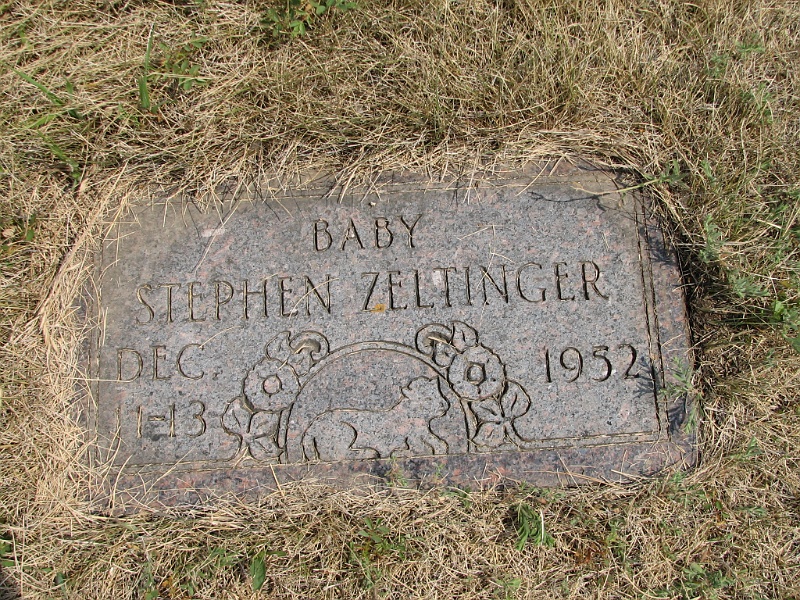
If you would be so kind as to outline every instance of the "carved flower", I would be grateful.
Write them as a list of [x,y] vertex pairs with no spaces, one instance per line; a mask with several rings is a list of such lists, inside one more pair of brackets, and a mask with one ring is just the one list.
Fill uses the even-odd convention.
[[522,442],[514,427],[514,420],[526,414],[530,406],[530,399],[525,391],[516,382],[510,381],[506,391],[500,399],[490,398],[473,403],[471,407],[479,422],[478,428],[473,440],[478,445],[492,448],[496,448],[508,441],[518,444]]
[[299,384],[296,374],[290,365],[283,361],[269,358],[264,358],[249,371],[244,381],[243,391],[248,400],[258,409],[272,411],[280,411],[293,403],[299,390]]
[[257,460],[277,459],[282,451],[277,442],[280,413],[256,410],[245,398],[240,397],[231,401],[226,408],[222,416],[223,429],[229,434],[240,438],[240,444],[246,444],[252,457]]
[[499,358],[493,352],[482,346],[469,347],[462,353],[456,354],[448,371],[448,379],[454,390],[459,396],[472,400],[480,400],[498,394],[505,384],[505,369]]

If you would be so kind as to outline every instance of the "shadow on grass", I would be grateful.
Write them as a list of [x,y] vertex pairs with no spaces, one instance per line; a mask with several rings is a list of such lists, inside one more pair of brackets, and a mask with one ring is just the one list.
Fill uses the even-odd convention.
[[21,598],[19,586],[8,570],[0,566],[0,600],[18,600]]

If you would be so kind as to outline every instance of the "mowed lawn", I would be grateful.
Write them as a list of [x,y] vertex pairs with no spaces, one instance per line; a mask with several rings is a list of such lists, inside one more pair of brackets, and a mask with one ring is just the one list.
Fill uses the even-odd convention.
[[[536,0],[281,1],[164,0],[9,0],[0,7],[0,598],[594,598],[798,598],[800,591],[800,8],[796,1]],[[297,484],[249,504],[223,500],[201,508],[111,517],[85,501],[87,484],[104,473],[85,465],[86,444],[73,410],[85,373],[79,354],[85,334],[75,303],[91,271],[91,256],[109,222],[143,190],[184,191],[203,198],[225,181],[294,176],[309,170],[329,170],[344,183],[362,182],[390,169],[467,175],[496,165],[521,165],[550,159],[585,160],[616,171],[622,183],[650,194],[682,262],[694,347],[694,364],[683,375],[683,390],[700,400],[688,424],[698,434],[699,466],[632,483],[559,489],[411,490],[396,488],[351,492]]]

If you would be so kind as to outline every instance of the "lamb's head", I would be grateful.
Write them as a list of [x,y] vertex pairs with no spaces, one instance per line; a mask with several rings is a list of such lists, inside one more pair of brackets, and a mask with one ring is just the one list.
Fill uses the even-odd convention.
[[442,416],[449,410],[449,402],[444,398],[439,389],[438,379],[434,378],[419,377],[410,382],[408,386],[402,389],[402,393],[407,400],[406,404],[410,413],[418,417],[423,417],[428,420]]

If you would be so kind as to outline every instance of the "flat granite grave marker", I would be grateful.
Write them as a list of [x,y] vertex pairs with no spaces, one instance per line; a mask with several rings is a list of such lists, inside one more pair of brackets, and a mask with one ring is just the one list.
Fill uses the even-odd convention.
[[505,478],[542,485],[625,479],[651,474],[671,463],[694,463],[693,437],[684,431],[687,398],[665,393],[671,370],[688,363],[688,332],[678,269],[642,199],[618,189],[610,175],[590,168],[549,167],[497,175],[478,185],[469,180],[440,183],[407,176],[386,176],[371,187],[342,192],[323,179],[280,190],[254,186],[230,189],[223,201],[202,211],[184,199],[141,202],[113,226],[99,253],[89,306],[96,321],[88,352],[91,387],[85,416],[97,440],[91,459],[113,467],[94,492],[167,503],[198,501],[206,494],[251,491],[306,477],[347,486],[374,480],[473,487]]

